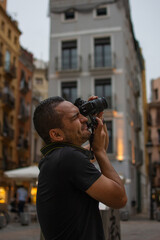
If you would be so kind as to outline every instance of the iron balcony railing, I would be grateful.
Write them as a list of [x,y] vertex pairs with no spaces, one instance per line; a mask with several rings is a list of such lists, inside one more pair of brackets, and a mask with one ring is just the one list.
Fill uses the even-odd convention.
[[142,128],[142,120],[141,116],[139,112],[136,112],[136,113],[134,117],[134,123],[135,129],[136,131],[140,131]]
[[116,56],[113,52],[112,54],[105,56],[97,56],[89,54],[88,57],[88,66],[89,70],[110,69],[112,69],[116,68]]
[[137,166],[141,166],[143,163],[143,151],[137,147],[135,149],[135,156],[136,164]]
[[24,81],[21,81],[20,84],[20,91],[25,94],[29,91],[29,86],[28,82]]
[[140,84],[138,80],[138,78],[134,78],[133,81],[133,87],[134,95],[138,97],[139,95],[140,97]]
[[80,56],[76,56],[78,57],[70,58],[66,58],[56,57],[55,60],[55,70],[58,71],[81,71],[82,69],[82,57]]
[[24,104],[20,106],[20,109],[18,117],[19,120],[24,121],[28,120],[29,116],[30,116],[30,112],[29,107],[25,104]]
[[2,133],[3,137],[8,138],[11,140],[13,140],[14,136],[14,130],[9,126],[5,124],[3,125],[3,129]]
[[7,75],[8,76],[11,78],[16,78],[16,68],[14,64],[11,64],[8,60],[6,63],[5,61],[4,68],[5,72]]
[[12,109],[13,107],[14,109],[15,103],[15,99],[10,91],[6,92],[7,93],[4,92],[3,91],[1,96],[3,104],[6,104],[4,105]]
[[3,55],[0,51],[0,67],[4,66],[3,65]]
[[19,137],[17,145],[17,149],[19,150],[23,149],[27,150],[29,146],[29,144],[28,139]]

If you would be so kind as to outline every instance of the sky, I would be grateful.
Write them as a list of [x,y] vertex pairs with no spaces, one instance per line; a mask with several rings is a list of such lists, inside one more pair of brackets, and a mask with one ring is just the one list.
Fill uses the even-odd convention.
[[[150,99],[150,80],[160,77],[160,0],[130,0],[131,15],[131,19],[133,24],[134,29],[135,37],[138,40],[143,53],[146,69],[146,76],[147,96],[148,102]],[[8,13],[15,19],[19,22],[19,29],[23,32],[20,38],[20,42],[23,47],[34,54],[34,57],[48,61],[49,55],[49,34],[50,24],[48,14],[48,0],[8,0],[7,7]]]

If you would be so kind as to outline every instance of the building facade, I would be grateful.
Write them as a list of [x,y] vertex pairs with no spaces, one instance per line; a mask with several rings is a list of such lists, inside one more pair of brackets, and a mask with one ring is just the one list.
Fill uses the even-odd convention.
[[89,96],[94,95],[106,97],[109,106],[104,115],[109,134],[109,143],[108,154],[111,162],[119,174],[124,180],[128,198],[128,202],[125,208],[131,214],[143,211],[147,211],[147,188],[146,184],[147,178],[144,155],[145,150],[144,131],[144,113],[143,108],[146,103],[143,93],[142,82],[142,74],[145,87],[145,79],[143,63],[143,58],[138,43],[135,39],[130,14],[129,2],[122,0],[116,1],[90,0],[83,0],[79,2],[72,0],[50,0],[50,20],[51,24],[50,35],[50,48],[49,79],[49,96],[53,96],[59,95],[72,102],[74,102],[76,98],[80,97],[84,100],[87,100]]
[[16,156],[16,116],[16,97],[18,85],[17,86],[18,78],[17,71],[18,65],[20,48],[19,43],[19,38],[21,33],[18,27],[16,22],[12,20],[10,16],[6,12],[6,1],[0,1],[0,193],[3,192],[0,202],[1,203],[5,202],[7,197],[8,184],[6,179],[4,179],[3,174],[4,171],[16,168],[18,164]]
[[[47,76],[48,68],[48,64],[42,60],[35,59],[34,62],[33,84],[32,89],[33,89],[32,102],[32,119],[33,117],[33,113],[35,109],[35,108],[39,102],[47,98],[48,96],[48,80]],[[42,140],[39,136],[35,130],[33,124],[33,120],[31,129],[32,133],[32,137],[31,144],[32,142],[31,154],[31,158],[32,164],[38,163],[40,160],[42,156],[40,150],[44,144]]]
[[149,162],[148,166],[150,178],[150,218],[154,220],[156,212],[160,207],[160,78],[155,79],[151,80],[151,101],[148,105],[148,140],[147,145]]
[[17,104],[16,102],[17,120],[16,127],[17,131],[16,140],[17,155],[18,167],[25,167],[30,165],[31,163],[31,124],[32,118],[31,120],[32,88],[32,78],[34,69],[33,60],[33,55],[29,52],[23,48],[21,46],[20,52],[18,70],[18,90],[16,96]]

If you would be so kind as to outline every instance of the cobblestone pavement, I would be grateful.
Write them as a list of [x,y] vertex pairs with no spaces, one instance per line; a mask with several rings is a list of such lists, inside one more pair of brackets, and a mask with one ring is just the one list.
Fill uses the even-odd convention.
[[121,240],[160,240],[160,221],[152,220],[150,220],[146,218],[137,218],[127,221],[122,221],[120,222],[121,228]]
[[[160,240],[160,220],[159,222],[155,220],[149,220],[146,218],[141,218],[137,217],[137,218],[126,221],[122,221],[120,222],[121,230],[121,240]],[[38,222],[33,222],[29,224],[31,225],[25,226],[24,224],[24,226],[19,223],[10,223],[5,227],[1,229],[0,230],[0,240],[40,240],[40,228]]]
[[0,240],[40,240],[40,230],[39,225],[36,221],[35,223],[30,223],[30,225],[22,225],[19,223],[10,223],[5,227],[1,229],[0,230]]

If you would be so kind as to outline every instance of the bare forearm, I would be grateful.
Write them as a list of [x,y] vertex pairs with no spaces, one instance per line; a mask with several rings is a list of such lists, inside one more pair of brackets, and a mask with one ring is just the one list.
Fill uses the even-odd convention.
[[111,164],[105,151],[106,150],[101,150],[103,151],[97,152],[95,154],[97,162],[98,161],[102,174],[106,177],[112,180],[116,183],[123,188],[124,188],[122,181],[117,173]]

